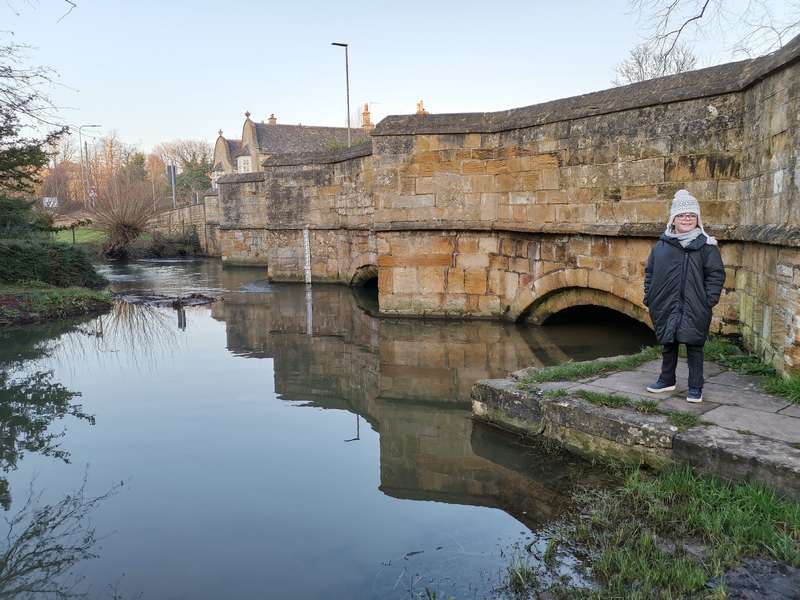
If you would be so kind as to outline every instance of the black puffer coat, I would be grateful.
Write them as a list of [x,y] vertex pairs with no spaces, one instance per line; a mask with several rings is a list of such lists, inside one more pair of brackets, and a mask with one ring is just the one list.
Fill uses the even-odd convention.
[[701,234],[684,249],[677,240],[662,235],[651,252],[645,269],[644,304],[648,306],[658,342],[663,344],[677,342],[695,345],[704,345],[709,329],[713,307],[718,303],[725,276],[721,255],[717,246],[707,244],[705,235]]

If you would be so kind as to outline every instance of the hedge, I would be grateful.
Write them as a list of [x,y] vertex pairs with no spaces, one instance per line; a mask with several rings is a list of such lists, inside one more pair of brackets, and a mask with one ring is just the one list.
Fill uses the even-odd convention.
[[106,283],[105,279],[99,275],[83,250],[69,245],[31,239],[0,239],[0,283],[17,283],[23,281],[37,280],[52,285],[62,287],[76,286],[98,288]]

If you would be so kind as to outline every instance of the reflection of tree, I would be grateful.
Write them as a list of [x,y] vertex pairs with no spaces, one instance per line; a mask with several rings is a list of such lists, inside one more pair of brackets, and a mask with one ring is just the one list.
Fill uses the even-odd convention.
[[91,497],[85,494],[86,479],[85,475],[82,484],[75,492],[64,497],[54,504],[41,504],[41,495],[36,493],[30,488],[26,502],[14,516],[6,519],[7,533],[0,544],[0,598],[74,598],[87,596],[75,589],[80,580],[72,575],[73,568],[82,561],[98,557],[95,551],[97,536],[89,518],[91,512],[104,500],[117,491],[116,487],[101,496]]
[[[52,372],[36,372],[15,377],[7,371],[0,371],[0,467],[5,472],[16,469],[17,463],[25,451],[55,457],[68,463],[69,453],[60,447],[58,442],[65,434],[48,431],[54,420],[63,418],[68,415],[94,423],[94,417],[84,412],[81,405],[72,403],[73,398],[80,395],[51,380]],[[0,503],[7,511],[10,506],[10,495],[7,482],[0,478]]]
[[129,361],[137,368],[147,367],[154,370],[158,365],[161,356],[171,353],[180,344],[174,328],[172,311],[146,304],[135,304],[119,300],[114,302],[114,308],[111,312],[99,316],[64,335],[47,350],[54,360],[62,362],[67,366],[74,363],[79,357],[85,359],[93,355],[99,360],[105,361],[110,354]]

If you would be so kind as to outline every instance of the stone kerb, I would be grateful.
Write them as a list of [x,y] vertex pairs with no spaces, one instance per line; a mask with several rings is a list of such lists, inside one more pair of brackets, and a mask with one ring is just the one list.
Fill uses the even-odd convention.
[[[514,373],[511,378],[480,381],[472,389],[473,414],[477,418],[530,437],[542,435],[558,441],[573,451],[591,458],[648,464],[657,467],[674,462],[689,464],[728,479],[761,481],[795,498],[800,498],[800,413],[790,399],[764,393],[756,377],[740,375],[714,363],[707,362],[703,404],[690,405],[685,402],[687,366],[682,358],[679,364],[679,389],[671,394],[647,394],[645,387],[660,371],[660,360],[645,362],[630,370],[603,371],[575,380],[528,383],[539,370],[533,368]],[[604,359],[610,366],[620,357]]]

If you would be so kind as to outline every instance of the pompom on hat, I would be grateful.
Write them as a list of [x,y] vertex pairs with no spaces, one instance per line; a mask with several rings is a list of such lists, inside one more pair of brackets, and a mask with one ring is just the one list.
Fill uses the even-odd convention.
[[697,215],[697,224],[701,231],[705,236],[707,240],[707,244],[713,245],[717,245],[717,240],[704,231],[702,221],[699,202],[688,190],[682,189],[676,192],[673,198],[669,215],[669,219],[666,230],[668,233],[672,231],[674,219],[677,215],[687,213],[692,213]]

